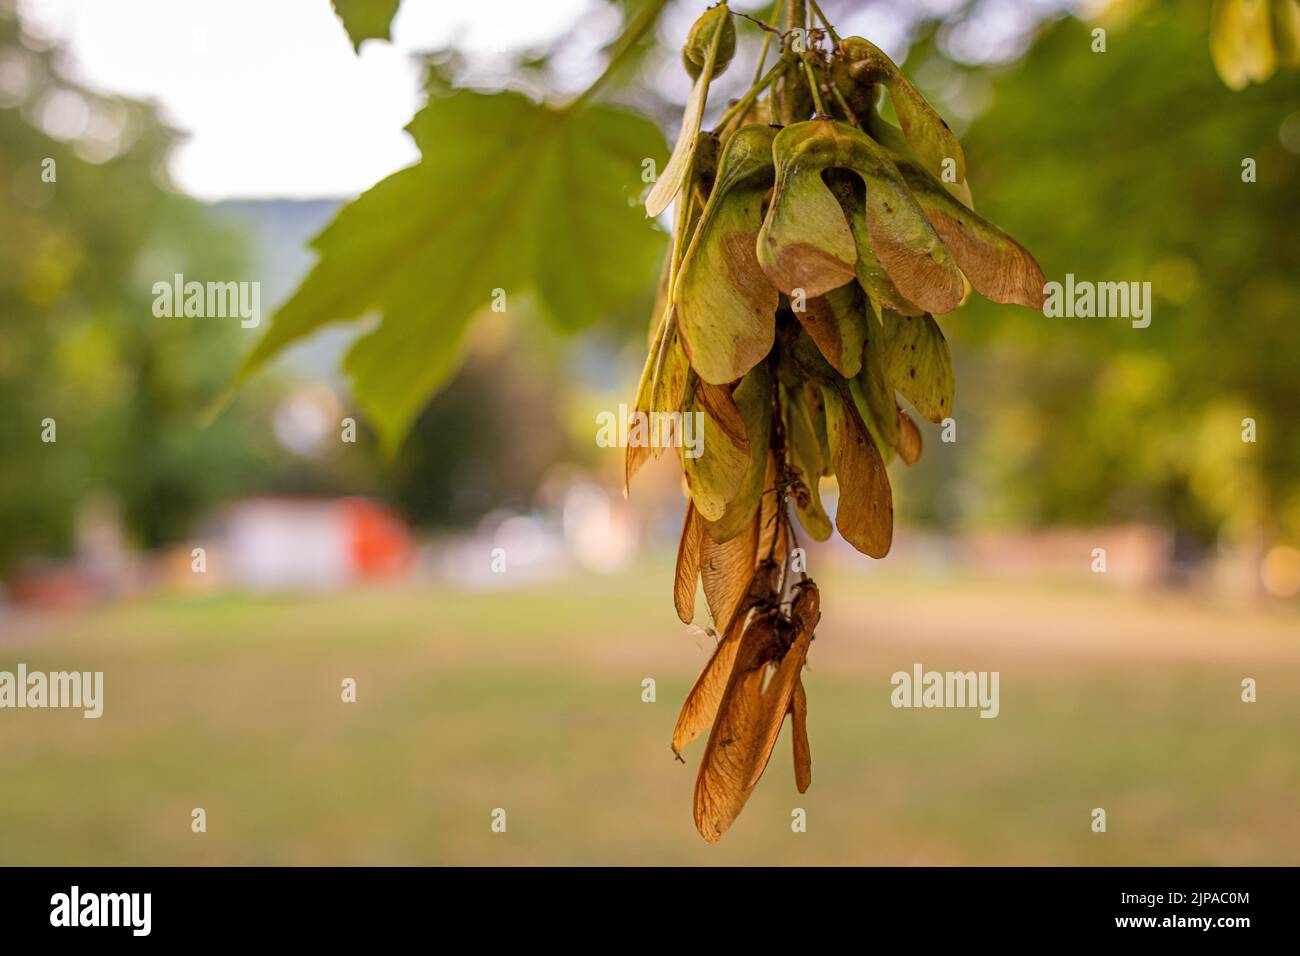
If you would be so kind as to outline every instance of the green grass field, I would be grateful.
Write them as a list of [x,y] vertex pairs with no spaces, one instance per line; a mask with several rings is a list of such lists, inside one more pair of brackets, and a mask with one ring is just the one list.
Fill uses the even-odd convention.
[[[99,721],[66,711],[0,710],[0,864],[1300,864],[1300,754],[1300,619],[1294,611],[1214,607],[1191,597],[947,579],[832,574],[822,579],[824,616],[806,673],[815,782],[802,797],[794,789],[786,736],[746,811],[720,846],[708,846],[694,833],[689,802],[700,742],[675,763],[667,745],[678,704],[707,654],[708,637],[679,625],[671,609],[669,568],[655,566],[618,578],[584,578],[510,592],[374,591],[316,597],[166,599],[90,612],[23,617],[0,624],[0,670],[104,670],[106,711]],[[1001,715],[989,721],[968,710],[896,710],[890,706],[890,675],[919,661],[928,669],[1001,671]],[[1241,703],[1241,679],[1258,680],[1259,702]],[[339,701],[344,677],[358,679],[358,703]],[[1108,833],[1089,829],[1094,806],[1108,811]],[[791,833],[791,810],[807,810],[807,833]],[[194,807],[207,811],[207,833],[190,832]],[[656,679],[658,702],[642,703],[641,682]],[[491,832],[491,812],[507,810],[507,832]]]

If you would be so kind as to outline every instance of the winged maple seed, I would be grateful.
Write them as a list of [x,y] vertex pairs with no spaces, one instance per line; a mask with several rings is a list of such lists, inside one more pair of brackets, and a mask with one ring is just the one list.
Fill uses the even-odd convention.
[[[648,215],[674,206],[674,241],[662,273],[635,409],[639,413],[700,413],[705,435],[700,456],[681,458],[687,501],[672,595],[679,618],[690,624],[700,585],[719,640],[683,704],[671,740],[674,754],[708,731],[695,787],[694,820],[703,838],[716,843],[734,821],[762,776],[787,713],[791,719],[795,782],[801,793],[812,783],[802,671],[820,614],[820,592],[805,572],[792,514],[815,541],[828,540],[833,525],[821,497],[821,479],[835,477],[834,528],[859,551],[877,558],[889,552],[893,531],[892,492],[886,468],[896,454],[909,466],[922,454],[922,431],[900,404],[900,395],[927,421],[940,423],[952,413],[954,379],[949,348],[933,315],[954,310],[973,289],[993,301],[1042,308],[1044,274],[1028,251],[973,210],[962,149],[953,132],[885,54],[862,37],[839,39],[813,0],[786,0],[784,30],[765,24],[767,37],[781,37],[777,62],[765,72],[766,44],[751,89],[725,109],[712,132],[702,128],[711,83],[735,58],[735,21],[725,2],[708,10],[690,31],[682,59],[694,82],[674,152],[645,202]],[[625,479],[668,442],[629,443]],[[879,111],[882,88],[899,122],[894,126]],[[808,23],[809,7],[823,27]]]

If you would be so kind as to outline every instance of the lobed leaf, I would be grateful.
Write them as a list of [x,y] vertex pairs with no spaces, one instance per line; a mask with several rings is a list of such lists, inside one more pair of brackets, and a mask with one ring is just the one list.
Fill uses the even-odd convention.
[[360,44],[367,39],[377,39],[390,40],[391,23],[398,10],[400,0],[332,0],[332,5],[351,41],[355,51],[359,52]]
[[629,111],[604,105],[554,110],[513,91],[487,94],[464,90],[431,100],[408,127],[422,153],[422,162],[395,173],[343,208],[312,244],[321,258],[291,298],[277,311],[267,332],[246,359],[237,376],[236,385],[286,347],[328,324],[380,314],[381,324],[356,342],[343,362],[359,401],[392,452],[421,408],[457,367],[463,334],[472,317],[488,307],[495,288],[506,290],[509,309],[524,308],[530,293],[542,315],[564,330],[581,329],[641,292],[663,248],[663,235],[630,204],[643,157],[661,155],[663,140],[653,123]]

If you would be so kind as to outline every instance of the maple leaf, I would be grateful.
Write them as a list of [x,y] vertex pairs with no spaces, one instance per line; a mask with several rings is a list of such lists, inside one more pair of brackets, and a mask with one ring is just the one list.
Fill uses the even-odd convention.
[[561,331],[574,331],[598,321],[650,286],[666,237],[643,213],[638,201],[644,160],[660,161],[667,151],[663,136],[651,121],[618,107],[596,104],[557,109],[515,92],[484,93],[462,90],[432,100],[407,127],[422,152],[421,161],[386,178],[350,204],[311,242],[321,258],[294,294],[277,312],[266,335],[246,358],[236,384],[287,346],[329,324],[380,314],[381,323],[356,341],[343,362],[361,407],[376,426],[385,449],[395,450],[423,406],[458,366],[466,326],[493,303],[495,290],[504,290],[507,309],[539,313]]

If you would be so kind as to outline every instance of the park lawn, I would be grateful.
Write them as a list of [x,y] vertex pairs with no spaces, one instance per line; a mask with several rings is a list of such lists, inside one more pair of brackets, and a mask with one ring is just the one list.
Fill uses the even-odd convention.
[[[667,749],[676,709],[709,650],[710,638],[677,622],[670,601],[670,568],[654,565],[612,578],[571,577],[515,590],[467,592],[429,587],[322,595],[163,598],[83,612],[17,617],[0,624],[0,670],[104,670],[106,710],[99,721],[66,711],[0,710],[0,864],[1300,864],[1300,747],[1300,619],[1293,610],[1212,606],[1189,596],[840,570],[822,579],[824,619],[806,672],[815,781],[805,796],[794,790],[786,733],[751,803],[720,846],[706,846],[693,831],[689,801],[702,741],[687,748],[685,767]],[[916,663],[928,669],[1000,671],[1000,715],[983,720],[972,710],[894,709],[889,676]],[[1259,702],[1240,701],[1242,678],[1258,681]],[[358,703],[339,700],[345,677],[357,680]],[[191,832],[191,809],[206,810],[207,833]],[[1091,832],[1092,810],[1107,813],[1107,833]],[[806,810],[807,832],[791,832],[793,809]],[[506,832],[490,828],[496,808],[506,810]],[[654,703],[641,700],[646,677],[657,682]]]

